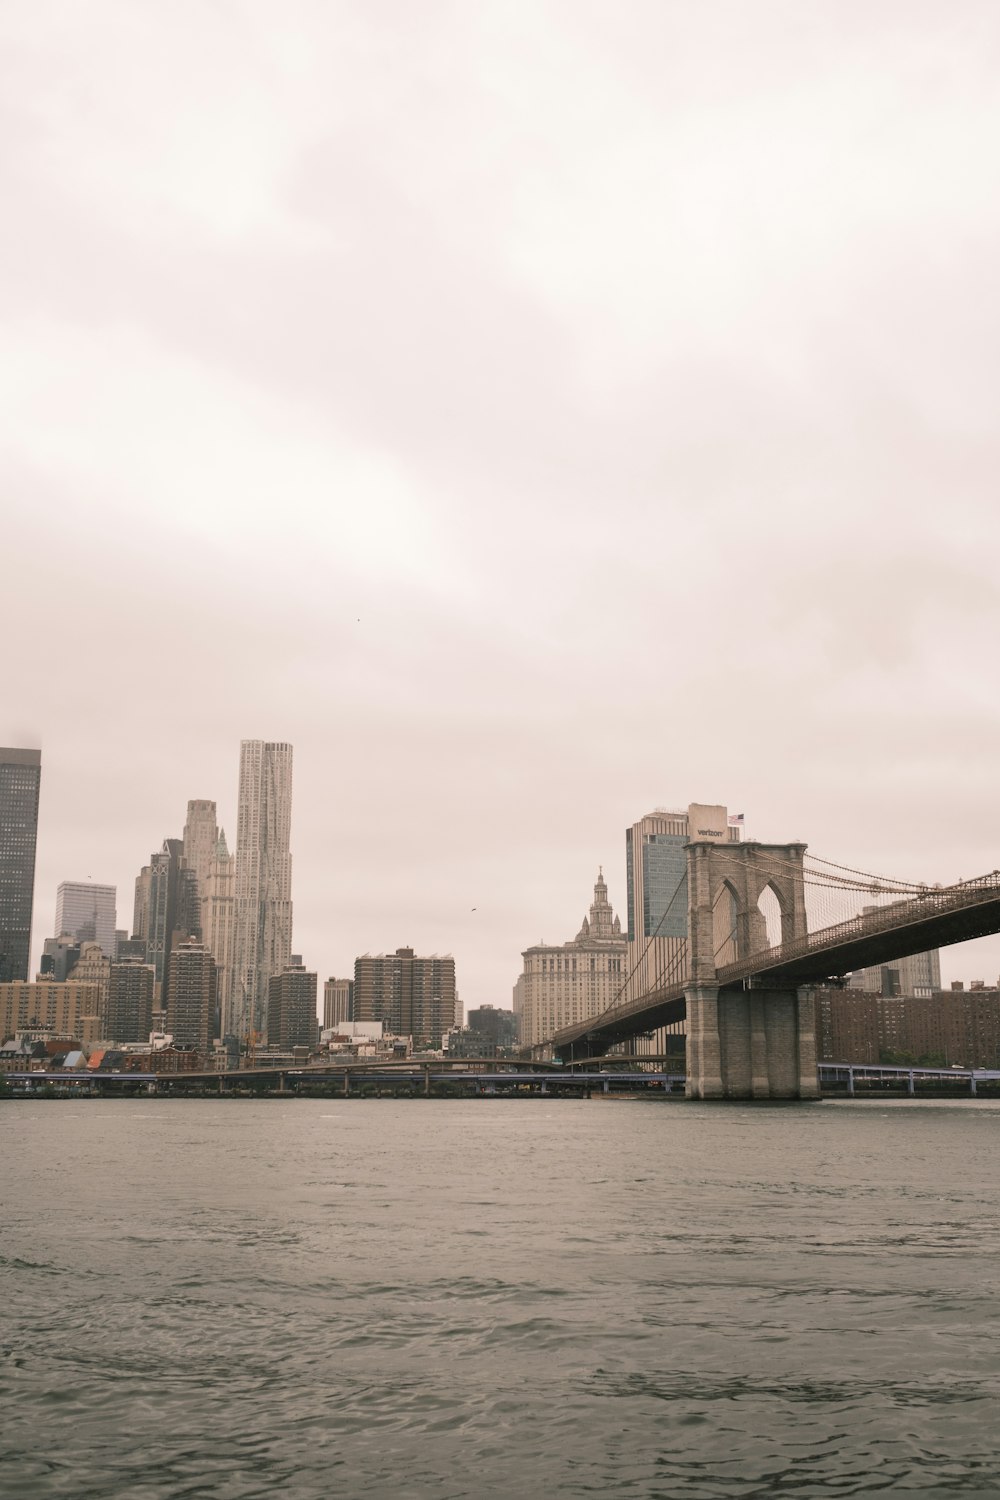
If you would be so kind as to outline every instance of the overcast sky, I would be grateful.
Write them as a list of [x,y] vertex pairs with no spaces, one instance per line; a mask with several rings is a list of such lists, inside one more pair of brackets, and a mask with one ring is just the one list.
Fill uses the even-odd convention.
[[[34,951],[52,929],[57,882],[88,877],[119,885],[119,926],[130,926],[134,875],[165,836],[180,836],[188,797],[215,798],[233,848],[240,738],[294,743],[294,946],[324,978],[366,951],[453,952],[463,1002],[508,1005],[523,946],[576,934],[600,863],[624,922],[624,827],[655,806],[723,801],[762,839],[801,839],[827,858],[905,878],[950,881],[1000,866],[997,573],[1000,361],[1000,10],[993,2],[577,1],[201,0],[12,0],[0,10],[2,633],[5,641],[0,743],[44,748]],[[944,977],[997,977],[1000,939],[943,954]]]

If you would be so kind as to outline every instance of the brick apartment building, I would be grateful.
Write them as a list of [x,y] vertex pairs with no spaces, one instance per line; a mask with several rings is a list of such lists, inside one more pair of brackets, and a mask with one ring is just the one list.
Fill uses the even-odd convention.
[[924,995],[880,995],[854,989],[823,988],[816,991],[816,1031],[818,1060],[863,1063],[889,1062],[895,1059],[1000,1070],[1000,990],[974,982],[971,988],[957,987]]

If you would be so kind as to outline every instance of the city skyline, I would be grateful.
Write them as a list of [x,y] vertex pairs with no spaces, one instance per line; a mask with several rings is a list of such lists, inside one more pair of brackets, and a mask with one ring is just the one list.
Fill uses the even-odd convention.
[[[359,922],[356,929],[344,926],[340,935],[318,926],[308,937],[300,931],[298,921],[292,943],[302,953],[307,966],[320,974],[320,991],[328,978],[339,973],[353,974],[354,959],[361,953],[391,950],[393,933],[385,934],[381,919],[369,913],[367,923]],[[509,1007],[511,987],[517,977],[521,953],[532,943],[521,934],[513,934],[510,951],[490,948],[481,970],[501,975],[495,990],[474,992],[472,988],[485,982],[477,978],[473,961],[466,972],[465,953],[474,954],[475,948],[463,949],[454,935],[449,939],[443,925],[421,925],[420,931],[436,931],[442,936],[438,944],[414,942],[415,949],[454,956],[458,967],[463,1007],[467,1010],[481,1004]],[[960,979],[967,983],[980,978],[991,984],[996,978],[989,960],[998,945],[996,939],[989,938],[941,951],[942,984]],[[647,824],[651,827],[672,816],[682,828],[688,810],[661,806],[619,831],[617,862],[613,855],[604,861],[604,868],[612,870],[608,886],[614,905],[627,912],[627,837],[630,829]],[[553,888],[549,901],[534,914],[539,933],[533,942],[560,943],[565,940],[565,930],[560,934],[555,927],[558,909],[575,911],[578,904],[564,890]],[[217,814],[208,809],[226,809],[226,800],[186,798],[172,825],[185,828],[194,808],[202,821]],[[45,903],[36,899],[33,934],[31,978],[36,972],[44,939],[54,934],[42,933],[38,923],[44,919]],[[385,918],[384,927],[402,924],[407,931],[416,930],[418,924],[404,915]],[[757,817],[749,814],[749,821],[740,826],[748,837],[761,836]],[[355,930],[378,934],[365,945],[351,942],[351,932]],[[295,906],[312,907],[308,892],[300,892],[296,881]],[[476,918],[478,912],[462,912],[454,927],[461,928],[466,917]],[[234,821],[238,794],[231,798],[229,820]],[[295,855],[296,829],[293,821],[291,829],[292,851]],[[238,746],[234,748],[233,760],[238,772]],[[43,857],[44,848],[40,834],[39,855]],[[616,862],[620,867],[618,880],[614,879]],[[514,940],[519,935],[522,939],[519,947]],[[97,865],[101,862],[91,859],[86,862]],[[170,840],[180,848],[181,840]],[[220,835],[223,819],[219,812]],[[467,934],[471,924],[464,922]]]
[[[296,745],[295,947],[322,976],[348,973],[356,952],[410,943],[420,952],[454,951],[469,1005],[503,1001],[525,945],[575,931],[580,887],[602,863],[616,910],[625,909],[622,832],[653,807],[728,800],[759,839],[802,839],[824,857],[917,880],[950,882],[1000,865],[993,643],[1000,631],[996,505],[1000,207],[989,189],[1000,122],[989,6],[635,4],[615,23],[602,5],[303,7],[276,32],[261,9],[206,8],[194,48],[188,15],[170,6],[117,10],[99,0],[87,8],[14,7],[0,21],[8,114],[2,175],[10,229],[0,245],[0,375],[6,395],[4,616],[10,651],[0,741],[44,748],[35,944],[52,929],[55,886],[90,874],[126,893],[142,860],[180,829],[189,799],[212,799],[235,848],[234,745],[252,736]],[[945,977],[996,977],[1000,943],[944,958]]]

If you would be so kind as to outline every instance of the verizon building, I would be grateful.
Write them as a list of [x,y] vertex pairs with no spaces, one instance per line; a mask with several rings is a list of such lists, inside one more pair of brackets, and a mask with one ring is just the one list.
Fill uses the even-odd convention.
[[[626,861],[628,942],[623,1000],[632,1000],[685,979],[689,963],[687,845],[692,842],[733,843],[741,841],[742,814],[732,819],[723,805],[691,803],[686,811],[657,808],[626,830]],[[719,966],[735,958],[734,923],[731,912],[721,902],[716,915],[716,953]],[[683,1033],[687,1026],[682,1021],[665,1028],[665,1033]],[[649,1045],[659,1051],[666,1050],[665,1038],[658,1036]]]

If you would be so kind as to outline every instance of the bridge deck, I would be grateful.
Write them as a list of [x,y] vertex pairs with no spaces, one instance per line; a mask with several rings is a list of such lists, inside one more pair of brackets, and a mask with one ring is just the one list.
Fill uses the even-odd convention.
[[[916,953],[943,947],[1000,931],[1000,872],[995,871],[979,879],[939,890],[929,889],[917,898],[820,930],[800,940],[771,948],[718,969],[719,986],[761,987],[794,986],[839,981],[849,973]],[[685,977],[680,977],[662,989],[614,1006],[600,1015],[556,1032],[552,1043],[561,1050],[588,1037],[609,1044],[685,1018]]]

